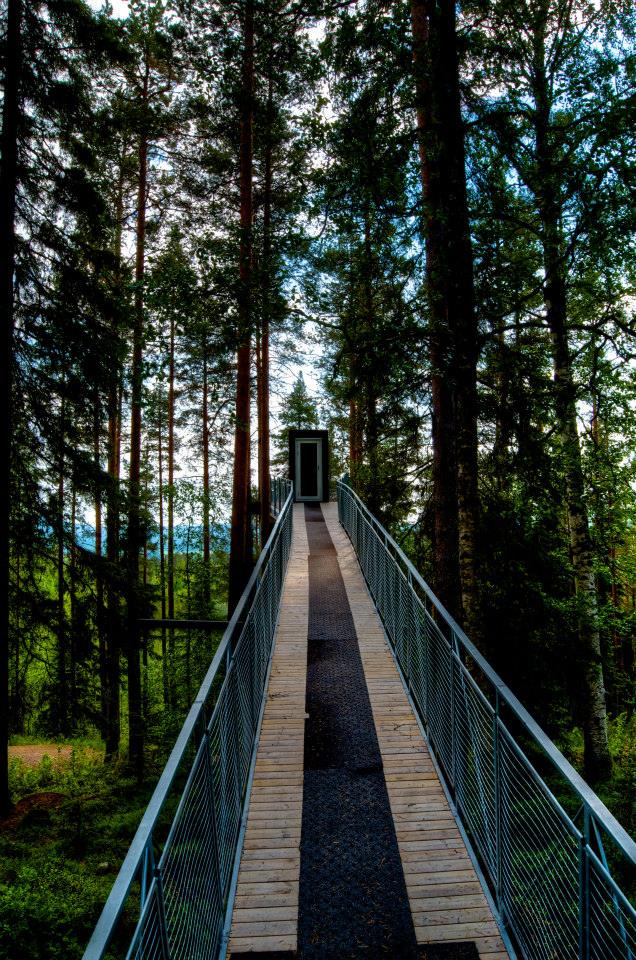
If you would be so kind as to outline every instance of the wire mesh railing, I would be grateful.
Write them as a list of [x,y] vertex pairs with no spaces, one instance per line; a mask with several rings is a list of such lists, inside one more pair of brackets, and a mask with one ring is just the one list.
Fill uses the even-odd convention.
[[338,482],[338,516],[352,542],[414,706],[496,906],[502,927],[519,954],[528,960],[636,960],[636,910],[627,894],[635,881],[636,844],[538,726],[449,615],[399,547],[345,482]]
[[[213,960],[222,948],[244,816],[281,595],[291,545],[293,496],[290,482],[282,480],[273,483],[275,526],[233,615],[181,731],[137,831],[83,958],[89,960],[122,956],[130,960]],[[169,813],[166,841],[160,843],[167,809]]]

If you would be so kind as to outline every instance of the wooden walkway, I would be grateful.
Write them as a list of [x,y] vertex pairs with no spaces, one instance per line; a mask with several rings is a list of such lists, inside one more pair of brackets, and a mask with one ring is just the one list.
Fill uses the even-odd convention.
[[[451,811],[398,674],[380,620],[369,595],[350,541],[338,522],[336,504],[323,504],[323,512],[337,554],[354,620],[385,773],[386,781],[418,944],[470,941],[476,943],[481,960],[507,960],[508,956],[498,928]],[[229,948],[229,955],[296,950],[300,861],[308,608],[307,540],[303,505],[295,505],[292,550],[282,601],[265,712],[238,881]]]

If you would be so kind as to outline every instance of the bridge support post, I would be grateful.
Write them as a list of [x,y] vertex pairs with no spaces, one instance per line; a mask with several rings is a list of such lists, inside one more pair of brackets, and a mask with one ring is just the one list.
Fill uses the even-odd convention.
[[583,814],[583,828],[579,846],[579,960],[589,960],[590,956],[590,866],[588,854],[588,849],[590,841],[590,810],[584,803]]
[[502,854],[502,795],[500,751],[501,747],[500,740],[500,704],[499,693],[495,689],[495,700],[493,716],[493,766],[495,799],[494,797],[495,817],[495,887],[497,908],[500,916],[505,924],[503,891]]
[[459,808],[459,800],[457,788],[457,729],[456,706],[456,660],[458,656],[457,647],[457,642],[454,634],[452,632],[450,648],[450,715],[451,737],[451,773],[453,794],[456,806]]
[[150,834],[144,852],[141,873],[140,907],[142,911],[145,904],[150,884],[149,879],[155,874],[155,864],[152,833]]

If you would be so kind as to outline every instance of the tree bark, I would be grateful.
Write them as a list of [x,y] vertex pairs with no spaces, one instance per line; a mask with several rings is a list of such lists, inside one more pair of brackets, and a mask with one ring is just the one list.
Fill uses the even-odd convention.
[[10,727],[9,704],[10,568],[10,541],[13,427],[14,329],[14,280],[16,247],[15,224],[17,183],[18,133],[20,106],[20,78],[22,67],[22,0],[8,0],[5,41],[5,68],[2,122],[2,148],[0,164],[0,234],[3,238],[4,252],[0,256],[0,299],[2,314],[2,375],[0,379],[0,447],[4,452],[2,472],[4,495],[0,507],[0,817],[11,809],[8,780],[8,740]]
[[69,556],[68,562],[69,572],[69,602],[70,614],[69,659],[69,722],[70,730],[76,730],[79,717],[79,711],[77,675],[79,651],[78,646],[77,603],[77,548],[76,544],[77,522],[77,489],[74,475],[71,479],[71,506]]
[[[379,486],[378,459],[379,427],[377,413],[377,388],[375,384],[375,372],[367,362],[364,369],[364,395],[366,428],[366,451],[368,463],[368,474],[365,494],[369,509],[374,515],[379,516],[381,507]],[[375,329],[376,323],[373,288],[375,272],[372,233],[372,227],[370,203],[367,198],[364,213],[364,229],[365,271],[363,279],[364,295],[363,350],[365,355],[372,350],[372,345],[375,338]],[[364,349],[365,342],[369,347]]]
[[57,669],[58,727],[62,736],[68,736],[69,697],[68,682],[68,641],[65,606],[65,596],[66,592],[64,544],[65,540],[64,505],[65,500],[64,451],[65,423],[65,401],[62,397],[60,411],[60,434],[59,439],[60,449],[58,463],[58,486],[57,495],[58,499],[57,532]]
[[208,409],[209,401],[208,367],[207,344],[204,336],[203,351],[203,370],[202,415],[202,441],[203,463],[203,596],[206,607],[209,603],[211,594],[210,583],[210,483],[209,460],[209,413]]
[[[129,763],[139,779],[143,777],[144,753],[140,656],[140,596],[139,561],[143,542],[141,524],[141,490],[140,486],[141,464],[144,311],[143,287],[145,270],[145,242],[148,142],[146,131],[142,131],[139,138],[138,159],[137,230],[135,265],[135,284],[131,386],[131,416],[128,535],[127,552],[128,597],[127,650],[129,737]],[[149,68],[146,64],[142,99],[142,109],[147,106]]]
[[[106,553],[109,572],[106,599],[106,646],[105,657],[106,691],[105,710],[103,720],[105,731],[105,755],[107,760],[113,759],[119,753],[120,737],[120,704],[119,697],[120,675],[120,633],[121,629],[119,592],[114,581],[115,573],[119,563],[119,533],[120,521],[119,488],[120,479],[119,464],[120,430],[119,407],[119,371],[115,371],[111,378],[108,395],[108,424],[107,457],[108,482],[106,506]],[[113,321],[114,336],[119,334]]]
[[265,153],[264,176],[263,217],[262,292],[262,311],[260,337],[260,360],[257,379],[259,451],[259,492],[261,547],[266,543],[272,528],[270,472],[270,416],[269,395],[270,391],[269,374],[270,359],[269,355],[272,288],[272,225],[271,221],[272,207],[273,161],[272,127],[274,118],[273,103],[273,68],[271,58],[268,67],[268,90],[265,125]]
[[351,358],[349,376],[349,429],[348,433],[349,439],[349,470],[351,483],[354,488],[358,486],[360,468],[362,460],[363,441],[362,436],[362,417],[359,402],[355,394],[359,388],[359,383],[357,373],[357,363]]
[[477,334],[474,304],[473,270],[466,189],[464,137],[460,98],[454,0],[412,0],[411,7],[421,171],[426,214],[427,283],[430,317],[429,343],[432,384],[433,495],[435,554],[437,571],[436,588],[449,611],[461,619],[474,640],[481,639],[481,620],[477,563],[478,514],[476,384]]
[[[163,444],[163,390],[161,389],[159,394],[158,413],[158,481],[159,535],[161,614],[162,620],[166,620],[166,572],[165,549],[164,517]],[[170,701],[169,665],[167,655],[167,636],[165,626],[161,630],[162,668],[163,697],[164,707],[168,708]]]
[[103,547],[102,485],[101,474],[101,406],[99,394],[96,390],[93,407],[93,459],[95,474],[94,502],[95,518],[95,540],[94,545],[96,561],[95,587],[96,591],[96,626],[98,642],[98,654],[100,689],[100,710],[102,739],[106,738],[106,725],[105,720],[107,713],[108,693],[107,646],[107,626],[105,612],[105,592],[104,575],[102,567]]
[[[168,416],[168,445],[167,449],[168,471],[168,502],[167,587],[168,617],[173,620],[175,616],[175,579],[174,556],[174,478],[175,456],[175,323],[174,314],[170,315],[169,348]],[[171,674],[174,662],[175,633],[171,626],[168,633],[168,651]],[[174,704],[174,680],[171,676],[169,687],[171,698]]]
[[254,62],[254,0],[245,0],[243,31],[243,55],[240,118],[240,238],[239,261],[240,286],[239,291],[238,343],[235,418],[235,434],[228,606],[230,615],[237,605],[250,574],[252,558],[249,502],[250,488],[250,391],[252,244],[253,196],[252,176],[253,166]]
[[550,330],[553,356],[555,409],[563,472],[576,596],[578,601],[578,628],[580,655],[586,777],[592,784],[606,778],[612,772],[607,733],[606,701],[598,616],[598,603],[594,569],[594,554],[588,515],[577,418],[575,382],[568,338],[567,307],[567,287],[561,225],[561,206],[557,190],[558,172],[551,134],[551,112],[549,82],[546,69],[545,30],[548,7],[544,5],[544,19],[535,25],[533,75],[536,170],[535,193],[541,222],[544,271],[544,297],[547,323]]
[[[121,632],[119,591],[116,586],[114,580],[120,557],[120,491],[121,412],[120,408],[121,380],[121,370],[118,364],[112,369],[108,384],[107,413],[108,420],[106,453],[108,481],[106,497],[106,555],[108,563],[108,576],[106,592],[105,667],[106,686],[103,720],[105,745],[105,757],[108,762],[118,755],[120,743],[120,638]],[[114,283],[118,288],[121,277],[121,253],[123,222],[124,168],[124,148],[122,148],[115,198]],[[117,315],[114,311],[111,321],[111,331],[114,342],[118,342],[120,335]]]

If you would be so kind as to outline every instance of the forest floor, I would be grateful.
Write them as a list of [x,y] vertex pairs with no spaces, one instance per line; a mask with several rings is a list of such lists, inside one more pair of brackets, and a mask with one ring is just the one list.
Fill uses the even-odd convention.
[[9,816],[0,822],[0,960],[79,960],[160,773],[161,751],[149,765],[145,782],[140,785],[126,772],[125,764],[106,765],[95,738],[58,743],[32,738],[32,742],[21,742],[10,746],[10,786],[15,805]]
[[[16,758],[29,767],[37,767],[45,756],[49,757],[54,763],[70,762],[75,747],[71,745],[65,745],[57,743],[36,743],[9,746],[9,760]],[[97,759],[98,753],[90,748],[84,748],[94,753]]]

